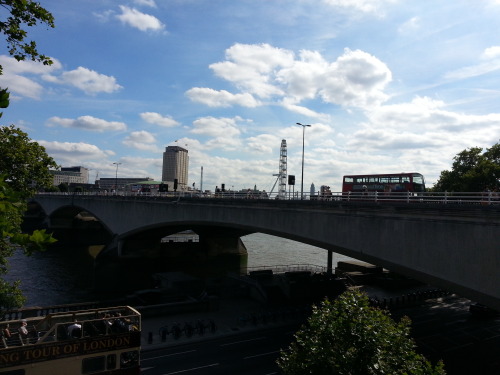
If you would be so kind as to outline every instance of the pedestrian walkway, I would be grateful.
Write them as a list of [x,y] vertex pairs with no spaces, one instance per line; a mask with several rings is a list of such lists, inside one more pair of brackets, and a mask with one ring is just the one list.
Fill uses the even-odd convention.
[[[289,324],[306,318],[303,309],[287,307],[279,308],[269,308],[256,301],[249,298],[221,299],[217,308],[212,311],[203,311],[189,312],[152,317],[142,317],[142,331],[141,344],[142,350],[151,350],[218,337],[228,336],[274,326]],[[179,330],[176,338],[175,325]],[[202,323],[204,328],[200,329]]]

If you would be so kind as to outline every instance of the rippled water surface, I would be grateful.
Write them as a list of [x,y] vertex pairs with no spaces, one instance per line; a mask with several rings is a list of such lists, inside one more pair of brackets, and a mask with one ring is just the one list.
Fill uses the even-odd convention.
[[[21,280],[21,286],[27,299],[26,306],[41,306],[57,304],[72,303],[102,298],[102,296],[93,292],[92,259],[87,256],[76,256],[77,252],[67,249],[58,249],[36,254],[31,257],[26,257],[20,252],[16,253],[10,260],[10,271],[7,277],[8,280]],[[242,238],[248,252],[248,268],[279,265],[306,264],[321,266],[327,266],[327,251],[323,249],[297,242],[273,236],[257,233]],[[341,260],[352,259],[335,253],[332,261],[334,265]]]

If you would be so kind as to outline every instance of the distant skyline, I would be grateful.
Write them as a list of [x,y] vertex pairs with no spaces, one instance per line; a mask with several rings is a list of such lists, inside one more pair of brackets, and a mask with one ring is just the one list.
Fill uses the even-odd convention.
[[118,177],[149,177],[160,181],[162,174],[162,156],[165,147],[178,145],[189,150],[189,185],[199,186],[203,165],[203,188],[213,190],[219,185],[270,190],[278,174],[281,139],[287,139],[288,173],[301,179],[302,129],[295,123],[310,124],[305,133],[304,191],[326,185],[339,192],[344,174],[419,172],[426,177],[428,187],[437,181],[441,171],[450,168],[456,153],[471,147],[489,148],[500,140],[500,0],[413,1],[393,0],[256,0],[176,0],[80,1],[40,0],[41,5],[54,14],[56,27],[28,29],[30,38],[36,41],[40,52],[52,57],[55,63],[49,67],[29,61],[17,62],[8,56],[5,47],[0,53],[4,73],[0,78],[0,87],[9,87],[12,104],[3,112],[2,125],[16,124],[44,147],[60,166],[83,166],[90,169],[89,178],[114,177],[119,162]]

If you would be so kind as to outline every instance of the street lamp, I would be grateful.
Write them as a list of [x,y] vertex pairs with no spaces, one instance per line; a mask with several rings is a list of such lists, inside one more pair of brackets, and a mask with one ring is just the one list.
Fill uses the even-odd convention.
[[114,161],[113,165],[116,165],[115,183],[115,194],[117,195],[118,190],[117,181],[117,176],[119,164],[120,165],[123,163],[115,162]]
[[303,188],[304,170],[304,147],[305,129],[307,127],[311,127],[311,125],[306,124],[296,123],[297,125],[302,126],[303,130],[303,142],[302,147],[303,145],[302,152],[302,166],[301,185],[301,200],[305,199],[304,198],[303,195]]

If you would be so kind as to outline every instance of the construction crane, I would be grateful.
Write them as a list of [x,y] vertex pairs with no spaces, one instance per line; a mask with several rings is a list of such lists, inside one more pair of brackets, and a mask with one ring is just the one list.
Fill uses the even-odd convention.
[[287,173],[287,148],[286,141],[284,138],[281,143],[280,152],[279,169],[278,174],[273,174],[273,176],[278,176],[270,192],[271,196],[277,183],[279,182],[279,185],[277,199],[286,199],[286,195]]

